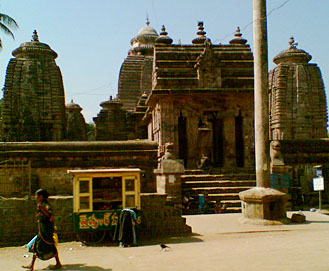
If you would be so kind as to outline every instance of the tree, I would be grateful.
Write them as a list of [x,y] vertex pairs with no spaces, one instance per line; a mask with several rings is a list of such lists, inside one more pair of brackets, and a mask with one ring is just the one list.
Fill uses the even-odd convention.
[[[0,30],[6,34],[10,36],[14,39],[14,35],[11,29],[16,29],[18,28],[18,24],[17,23],[14,19],[9,16],[5,14],[0,13]],[[2,41],[0,37],[0,48],[2,48]]]

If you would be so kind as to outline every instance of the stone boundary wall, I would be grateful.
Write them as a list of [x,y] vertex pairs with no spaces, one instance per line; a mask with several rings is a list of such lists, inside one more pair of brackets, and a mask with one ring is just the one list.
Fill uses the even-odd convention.
[[141,194],[142,218],[142,223],[140,231],[140,238],[145,239],[167,236],[174,236],[179,235],[190,234],[192,231],[190,226],[186,225],[186,219],[182,217],[182,213],[181,209],[175,208],[167,203],[167,195],[165,194],[149,193],[151,194]]
[[[175,208],[166,204],[167,195],[163,194],[149,193],[141,194],[142,213],[142,223],[138,238],[141,240],[158,237],[173,236],[191,233],[191,227],[187,225],[185,219],[181,215],[181,210]],[[0,197],[0,247],[6,246],[21,245],[28,243],[37,233],[37,226],[35,214],[36,212],[36,202],[30,199],[16,198],[6,198]],[[72,213],[73,211],[73,196],[53,196],[48,199],[53,209],[55,216],[55,223],[60,242],[76,240],[74,229]]]
[[[139,168],[142,170],[141,183],[141,192],[146,193],[156,192],[156,183],[153,171],[157,166],[157,156],[158,148],[157,143],[147,140],[129,140],[127,141],[112,141],[80,142],[20,142],[0,143],[0,196],[9,197],[23,197],[29,194],[30,189],[33,195],[35,190],[41,187],[48,190],[51,195],[72,195],[72,175],[67,173],[67,169],[109,168]],[[30,167],[19,168],[19,166],[13,167],[12,164],[18,165],[23,164]],[[29,180],[25,180],[27,174],[30,174]],[[15,178],[11,177],[14,176],[13,171],[15,171]],[[5,166],[9,163],[10,167]]]
[[[34,200],[25,198],[6,198],[0,197],[0,247],[2,246],[23,245],[29,242],[38,232],[35,212],[36,214],[36,203]],[[57,228],[57,232],[60,241],[68,241],[75,240],[75,233],[74,233],[72,213],[73,209],[73,196],[55,196],[49,198],[49,202],[52,206],[55,217],[55,224]]]

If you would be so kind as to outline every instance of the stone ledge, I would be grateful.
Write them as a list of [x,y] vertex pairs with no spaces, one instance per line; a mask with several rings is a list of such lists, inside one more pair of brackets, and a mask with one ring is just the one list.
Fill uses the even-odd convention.
[[288,196],[284,193],[274,189],[270,188],[255,187],[255,188],[250,189],[239,193],[240,199],[247,202],[253,202],[258,203],[265,202],[269,202],[279,197],[286,197]]

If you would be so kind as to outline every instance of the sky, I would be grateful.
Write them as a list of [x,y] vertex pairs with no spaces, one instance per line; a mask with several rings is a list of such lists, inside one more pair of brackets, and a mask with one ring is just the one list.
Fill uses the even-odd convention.
[[[58,55],[56,62],[62,73],[67,104],[72,99],[83,108],[83,113],[87,122],[91,122],[101,109],[99,103],[117,95],[119,70],[130,48],[130,41],[145,24],[147,15],[152,25],[159,34],[162,24],[166,26],[168,34],[176,43],[189,44],[196,35],[198,21],[203,21],[207,35],[214,44],[227,44],[233,37],[236,27],[240,26],[243,36],[252,47],[253,42],[252,25],[252,0],[112,0],[0,0],[0,13],[4,13],[14,18],[19,25],[19,29],[14,31],[15,41],[0,31],[3,47],[0,53],[0,84],[3,88],[7,64],[12,57],[11,52],[22,43],[30,40],[34,29],[38,31],[40,41],[49,45]],[[321,69],[325,85],[329,88],[329,37],[328,32],[329,18],[327,14],[329,10],[329,0],[267,0],[268,24],[269,69],[275,68],[272,58],[283,50],[287,49],[289,38],[293,35],[298,43],[298,48],[305,50],[313,56],[312,63],[317,63]]]

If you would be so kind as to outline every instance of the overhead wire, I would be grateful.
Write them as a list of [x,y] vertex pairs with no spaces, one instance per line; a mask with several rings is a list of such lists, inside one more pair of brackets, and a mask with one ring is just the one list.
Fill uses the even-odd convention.
[[[284,7],[287,3],[291,1],[292,0],[285,0],[283,3],[276,7],[271,9],[267,14],[267,17],[271,16],[273,12],[274,12]],[[216,38],[215,43],[218,42],[220,43],[229,37],[230,37],[236,33],[234,32],[232,32],[226,35],[222,38],[221,39],[217,39]],[[254,23],[254,20],[252,20],[252,21],[245,25],[246,26],[241,27],[241,31],[243,31],[247,29],[248,27]],[[260,19],[266,19],[264,18],[266,17],[262,18]]]

